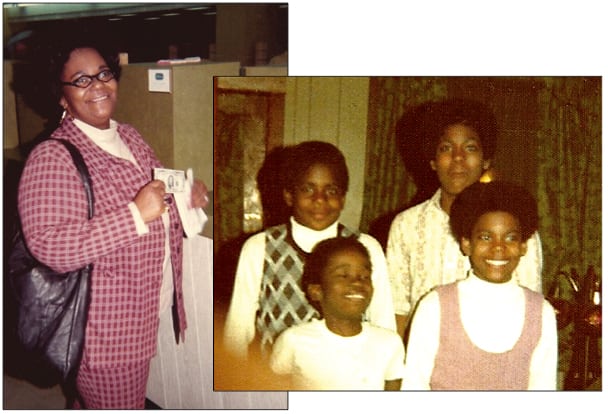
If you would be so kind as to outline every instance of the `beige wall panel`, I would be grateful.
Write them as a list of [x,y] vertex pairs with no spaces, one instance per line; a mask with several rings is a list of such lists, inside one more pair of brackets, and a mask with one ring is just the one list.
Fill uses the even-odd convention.
[[293,77],[287,79],[285,103],[285,145],[290,145],[307,140],[314,139],[330,142],[337,146],[345,156],[349,170],[350,186],[345,207],[341,216],[341,222],[354,228],[359,226],[362,204],[365,171],[362,163],[365,158],[367,127],[367,119],[369,84],[369,78],[323,77]]
[[171,94],[152,92],[148,92],[148,69],[154,66],[147,64],[135,64],[123,66],[121,78],[119,83],[118,102],[114,117],[119,122],[133,125],[154,150],[161,162],[168,167],[173,167],[173,147],[172,143],[173,131],[173,100]]
[[340,107],[341,85],[340,78],[312,78],[310,90],[309,113],[310,133],[308,139],[326,141],[338,146],[339,132],[339,127],[341,122],[340,115]]
[[340,90],[340,106],[338,144],[346,159],[350,177],[350,183],[345,208],[342,214],[344,223],[355,228],[359,227],[363,202],[365,175],[365,166],[367,131],[367,118],[369,95],[369,78],[342,78]]
[[196,177],[203,180],[209,188],[213,188],[213,77],[217,75],[238,76],[240,67],[237,61],[227,63],[220,63],[175,67],[173,75],[174,135],[173,145],[174,157],[174,168],[181,169],[193,168]]
[[245,76],[278,76],[283,77],[288,75],[288,70],[287,66],[249,66],[243,68]]

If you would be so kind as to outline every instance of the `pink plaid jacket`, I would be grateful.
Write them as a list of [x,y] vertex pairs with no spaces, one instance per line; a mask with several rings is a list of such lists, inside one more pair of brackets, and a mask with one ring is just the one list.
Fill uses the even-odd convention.
[[[91,285],[91,302],[85,340],[84,359],[90,367],[107,367],[125,364],[150,358],[156,353],[157,335],[159,319],[159,301],[164,251],[164,227],[160,218],[149,224],[149,234],[138,236],[128,205],[141,187],[151,180],[152,168],[160,166],[160,162],[136,130],[128,125],[119,124],[118,131],[140,166],[142,171],[128,161],[114,157],[101,149],[68,119],[51,136],[65,139],[76,145],[81,152],[92,179],[95,202],[95,214],[92,220],[87,220],[87,202],[80,178],[68,152],[59,142],[47,141],[37,146],[29,156],[19,186],[18,205],[25,239],[32,253],[40,261],[61,272],[77,269],[88,263],[94,264]],[[182,244],[183,230],[174,202],[170,208],[171,238],[170,242],[180,330],[182,341],[186,324],[182,290]]]

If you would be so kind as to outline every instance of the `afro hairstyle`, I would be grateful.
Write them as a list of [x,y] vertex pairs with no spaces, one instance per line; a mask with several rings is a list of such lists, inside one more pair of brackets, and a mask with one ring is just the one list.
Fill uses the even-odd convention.
[[505,212],[510,214],[518,220],[521,228],[522,238],[525,242],[532,236],[537,229],[539,220],[536,200],[526,189],[518,185],[507,182],[496,181],[487,183],[477,182],[463,190],[456,198],[451,207],[450,218],[450,225],[453,236],[459,241],[463,238],[470,238],[475,224],[482,215],[491,212]]
[[465,125],[477,132],[483,152],[484,159],[491,159],[495,156],[497,137],[497,121],[491,109],[480,102],[468,99],[458,99],[454,98],[436,102],[429,102],[419,106],[406,114],[405,119],[400,120],[397,132],[402,151],[406,151],[409,142],[409,147],[418,143],[422,149],[422,160],[427,166],[429,161],[435,159],[438,142],[448,127],[452,125]]

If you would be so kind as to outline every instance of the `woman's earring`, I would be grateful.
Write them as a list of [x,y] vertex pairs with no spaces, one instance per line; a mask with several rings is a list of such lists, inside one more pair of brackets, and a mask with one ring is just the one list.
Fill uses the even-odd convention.
[[67,115],[67,111],[64,107],[64,110],[61,117],[60,122],[60,123],[64,123],[63,122]]

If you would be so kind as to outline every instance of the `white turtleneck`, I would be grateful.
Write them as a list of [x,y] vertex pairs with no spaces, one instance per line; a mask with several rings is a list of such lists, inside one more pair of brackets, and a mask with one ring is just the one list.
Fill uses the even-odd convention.
[[513,279],[505,283],[499,284],[485,281],[470,272],[470,276],[459,285],[459,300],[463,324],[468,334],[476,345],[485,351],[498,353],[507,351],[513,347],[519,338],[524,323],[525,307],[525,296],[523,291]]
[[[250,237],[242,247],[236,272],[233,293],[226,320],[225,329],[226,346],[232,351],[241,356],[246,356],[248,346],[255,336],[255,319],[259,304],[260,287],[264,271],[265,245],[265,232],[261,232]],[[374,293],[365,318],[375,325],[396,331],[395,321],[387,269],[384,254],[381,246],[374,238],[366,234],[360,234],[359,240],[369,251],[372,264],[372,280],[374,288]],[[314,246],[320,241],[337,236],[338,228],[338,221],[320,231],[303,226],[291,217],[292,236],[296,244],[305,252],[311,252]]]
[[294,240],[299,247],[309,254],[318,242],[329,238],[336,237],[338,229],[338,223],[337,221],[325,229],[321,230],[315,230],[299,224],[292,216],[290,220],[292,228],[292,235]]
[[[523,290],[513,279],[508,282],[500,284],[488,282],[479,278],[470,270],[468,277],[458,283],[459,300],[462,323],[467,334],[474,344],[487,352],[500,353],[510,350],[517,342],[523,329],[525,313],[525,298]],[[430,379],[433,370],[435,357],[439,344],[440,307],[437,293],[432,291],[420,301],[413,317],[407,349],[405,371],[402,389],[414,390],[429,389]],[[548,302],[544,301],[542,315],[542,328],[540,341],[532,354],[529,389],[551,390],[556,388],[557,360],[557,331],[554,310]]]
[[[99,129],[77,119],[74,119],[74,124],[82,131],[99,147],[106,152],[114,156],[128,161],[141,170],[141,168],[131,152],[118,133],[118,123],[114,120],[110,120],[110,127],[107,129]],[[166,212],[161,215],[165,229],[165,254],[163,264],[163,278],[161,286],[160,307],[160,314],[170,307],[173,299],[173,277],[170,257],[169,228],[169,214]],[[142,235],[148,233],[149,229],[143,220],[139,211],[135,203],[131,201],[128,205],[134,220],[136,226],[137,234]]]
[[130,161],[139,168],[140,168],[131,152],[119,135],[117,129],[118,125],[116,121],[110,119],[110,127],[107,129],[99,129],[83,122],[77,119],[74,120],[75,125],[94,141],[101,149],[117,157]]

